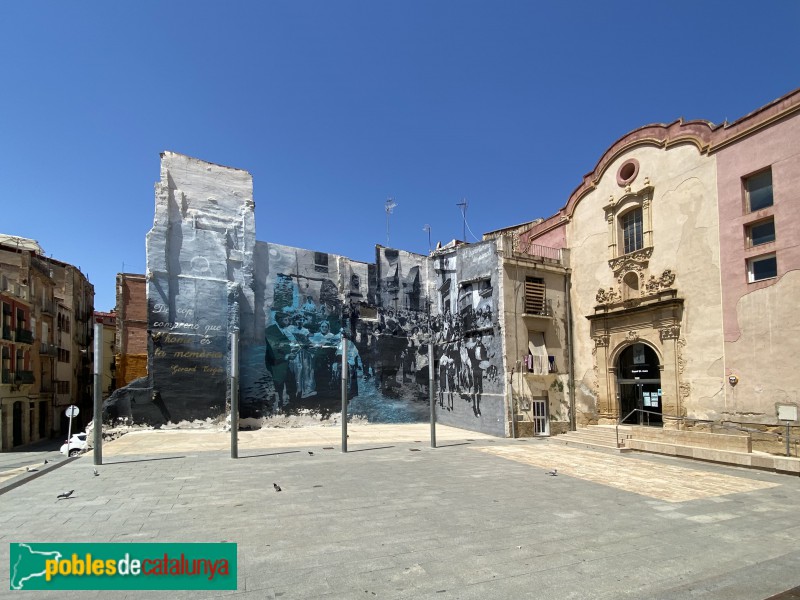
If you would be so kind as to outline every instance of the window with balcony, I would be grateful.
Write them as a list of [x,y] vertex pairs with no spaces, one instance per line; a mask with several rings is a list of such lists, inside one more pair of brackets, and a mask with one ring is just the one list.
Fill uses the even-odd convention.
[[746,231],[747,247],[753,247],[775,241],[775,227],[773,218],[768,220],[756,223],[746,226]]
[[752,258],[747,261],[747,266],[748,282],[752,283],[777,277],[777,264],[776,255],[774,254],[765,255]]
[[773,205],[773,197],[772,176],[771,169],[767,169],[744,179],[744,184],[746,207],[746,212],[753,212]]

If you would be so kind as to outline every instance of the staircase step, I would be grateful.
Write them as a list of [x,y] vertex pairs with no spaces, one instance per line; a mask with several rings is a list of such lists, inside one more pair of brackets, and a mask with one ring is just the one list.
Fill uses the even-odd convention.
[[620,430],[620,447],[617,446],[617,436],[616,429],[612,427],[595,426],[568,432],[549,438],[552,442],[570,446],[594,450],[616,453],[626,453],[632,450],[623,446],[624,440],[627,436],[627,431]]

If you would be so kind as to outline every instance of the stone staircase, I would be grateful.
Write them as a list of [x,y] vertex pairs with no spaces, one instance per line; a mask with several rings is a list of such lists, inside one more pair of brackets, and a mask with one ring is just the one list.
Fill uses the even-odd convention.
[[613,453],[623,453],[632,452],[631,448],[625,447],[625,441],[630,434],[631,427],[619,425],[619,446],[617,446],[616,430],[614,425],[590,425],[590,426],[572,431],[563,434],[550,437],[548,441],[570,446]]

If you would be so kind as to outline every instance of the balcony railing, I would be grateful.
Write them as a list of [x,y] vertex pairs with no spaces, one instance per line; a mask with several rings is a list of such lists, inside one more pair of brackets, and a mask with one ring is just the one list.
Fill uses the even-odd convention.
[[20,343],[31,344],[33,343],[33,333],[27,329],[17,328],[15,336],[15,341]]
[[57,347],[53,344],[41,343],[40,348],[40,355],[51,356],[57,356]]
[[521,240],[517,235],[507,235],[510,239],[513,253],[526,255],[532,258],[550,262],[561,265],[566,265],[568,261],[566,256],[567,252],[565,249],[548,247],[532,243],[526,240]]
[[35,382],[34,372],[30,371],[18,370],[15,374],[15,382],[21,384],[31,384]]

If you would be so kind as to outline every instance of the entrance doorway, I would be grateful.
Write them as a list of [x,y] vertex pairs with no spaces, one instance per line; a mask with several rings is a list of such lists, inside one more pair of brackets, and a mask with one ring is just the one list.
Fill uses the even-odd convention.
[[532,417],[534,425],[534,435],[536,436],[549,435],[549,422],[547,416],[547,398],[542,399],[532,399]]
[[620,355],[618,362],[617,380],[620,414],[623,423],[632,424],[662,426],[661,382],[658,357],[654,350],[645,344],[637,343],[626,348]]
[[13,428],[12,445],[17,446],[22,445],[23,441],[23,403],[18,401],[13,403]]

